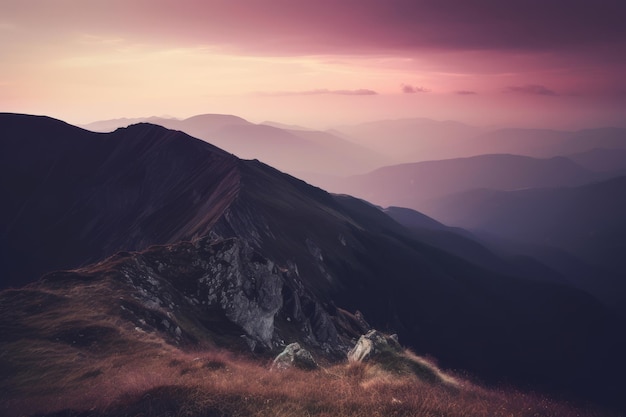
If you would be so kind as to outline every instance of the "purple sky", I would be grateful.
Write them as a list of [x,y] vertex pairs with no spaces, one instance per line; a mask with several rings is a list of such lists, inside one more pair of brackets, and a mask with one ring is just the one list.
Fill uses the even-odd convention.
[[318,126],[383,118],[420,116],[482,124],[511,123],[572,128],[626,124],[626,5],[621,1],[449,0],[320,0],[316,1],[274,0],[224,1],[121,0],[4,0],[0,5],[0,110],[50,114],[76,123],[111,117],[169,114],[182,117],[206,112],[233,113],[257,121],[267,119]]

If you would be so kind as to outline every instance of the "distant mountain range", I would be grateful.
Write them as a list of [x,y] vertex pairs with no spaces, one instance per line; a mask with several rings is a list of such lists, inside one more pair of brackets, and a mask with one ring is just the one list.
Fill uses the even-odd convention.
[[612,155],[610,165],[600,152],[626,151],[626,128],[606,128],[583,130],[574,132],[534,129],[475,127],[452,121],[438,121],[422,118],[386,120],[350,126],[341,126],[325,132],[273,122],[254,124],[239,117],[230,115],[206,114],[183,119],[153,117],[130,119],[117,119],[95,122],[82,126],[87,129],[100,132],[108,132],[134,123],[147,122],[184,132],[213,144],[244,159],[258,159],[317,186],[330,188],[343,177],[366,173],[380,167],[404,163],[463,158],[488,154],[510,154],[540,158],[547,158],[580,154],[575,162],[591,170],[626,169],[623,156]]
[[545,245],[563,249],[591,263],[605,267],[617,272],[626,272],[626,261],[623,256],[626,251],[626,215],[626,176],[575,187],[541,188],[515,191],[500,191],[485,189],[472,190],[452,195],[433,203],[425,212],[437,213],[437,218],[449,224],[519,242]]
[[179,130],[213,144],[244,159],[258,159],[283,171],[308,180],[308,175],[320,174],[340,176],[366,172],[389,162],[386,158],[369,149],[330,133],[271,123],[254,124],[236,116],[213,114],[193,116],[183,120],[153,117],[134,119],[117,119],[92,123],[82,127],[94,131],[107,132],[136,123],[146,122],[162,126],[170,129]]
[[475,137],[492,129],[475,127],[453,121],[439,121],[423,118],[412,118],[408,119],[386,120],[365,123],[351,126],[339,126],[335,130],[356,142],[391,158],[396,163],[443,159],[452,157],[467,156],[461,149]]
[[[331,356],[345,351],[345,342],[363,330],[361,316],[375,328],[397,331],[401,341],[417,351],[435,356],[443,367],[465,370],[487,381],[505,381],[613,405],[623,401],[626,339],[623,319],[584,291],[531,276],[475,240],[469,234],[444,226],[419,214],[390,208],[386,213],[371,204],[349,196],[332,195],[257,161],[244,161],[188,135],[149,124],[139,124],[107,134],[89,132],[49,118],[3,113],[0,117],[0,191],[5,202],[0,211],[3,286],[32,285],[0,294],[11,312],[0,320],[3,337],[11,342],[35,338],[30,329],[17,329],[11,315],[44,314],[32,305],[45,305],[45,314],[63,317],[63,303],[51,296],[52,289],[65,288],[77,299],[97,294],[125,320],[143,331],[162,333],[173,343],[196,343],[199,339],[232,336],[256,349],[273,349],[293,340]],[[31,283],[45,272],[51,273],[36,283]],[[52,271],[80,268],[66,273]]]
[[[558,282],[568,282],[599,297],[626,316],[624,305],[626,290],[623,279],[626,269],[622,255],[626,248],[621,243],[626,235],[623,225],[623,200],[626,190],[620,188],[620,177],[626,174],[626,161],[622,150],[595,149],[566,157],[538,158],[515,155],[484,155],[466,158],[422,162],[385,167],[364,175],[350,177],[325,183],[326,189],[355,195],[385,207],[398,206],[418,210],[447,225],[464,228],[476,234],[471,239],[478,239],[495,250],[507,248],[501,255],[507,254],[514,258],[524,255],[544,265],[533,270],[531,275],[551,277],[545,270],[546,266],[564,276]],[[529,259],[525,259],[519,268],[523,269],[529,266]],[[403,217],[397,219],[408,225]]]
[[567,158],[590,170],[599,172],[614,171],[622,171],[626,172],[626,149],[621,149],[595,148],[584,152],[567,155]]
[[542,129],[502,128],[494,127],[475,127],[452,121],[438,121],[418,118],[411,119],[388,120],[366,123],[359,125],[338,127],[336,130],[352,140],[381,154],[391,157],[397,163],[410,163],[434,160],[461,158],[486,154],[512,154],[542,158],[547,158],[585,152],[597,148],[626,150],[626,128],[601,128],[576,131],[562,131]]
[[384,167],[363,175],[334,180],[324,184],[325,188],[335,192],[343,192],[364,198],[382,206],[391,205],[423,210],[426,202],[451,194],[478,188],[485,188],[499,190],[513,190],[525,188],[581,185],[590,182],[618,175],[613,172],[598,172],[587,169],[565,157],[557,157],[542,159],[516,155],[497,154],[446,160],[421,162]]

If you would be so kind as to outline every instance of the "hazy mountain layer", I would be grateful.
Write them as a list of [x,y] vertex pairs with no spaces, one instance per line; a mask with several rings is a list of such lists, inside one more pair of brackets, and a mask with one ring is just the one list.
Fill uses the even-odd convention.
[[426,211],[432,213],[437,213],[437,218],[449,224],[499,236],[516,241],[552,246],[563,249],[589,262],[622,272],[626,271],[626,264],[623,258],[626,248],[623,238],[626,234],[626,176],[577,187],[569,187],[534,189],[514,191],[476,190],[449,196],[433,203]]
[[595,148],[584,152],[567,155],[567,158],[588,169],[601,172],[604,171],[626,171],[626,149]]
[[386,120],[366,123],[358,125],[338,127],[338,131],[355,142],[368,147],[382,154],[392,157],[396,163],[405,163],[466,157],[488,154],[512,154],[544,158],[585,152],[596,148],[617,149],[626,149],[626,128],[603,128],[574,131],[563,131],[543,129],[503,128],[491,127],[479,128],[452,121],[438,121],[420,118],[410,119]]
[[558,271],[571,283],[594,294],[625,316],[626,286],[626,264],[624,260],[626,228],[623,212],[626,208],[626,176],[577,187],[568,187],[533,189],[506,192],[483,189],[456,194],[425,204],[424,209],[446,223],[471,230],[492,246],[512,256],[523,254],[530,256]]
[[486,188],[500,190],[511,190],[542,187],[580,185],[615,175],[611,173],[590,171],[564,157],[556,157],[548,159],[541,159],[515,155],[494,154],[466,158],[421,162],[384,167],[367,174],[329,182],[326,188],[338,192],[343,192],[364,198],[382,206],[397,206],[423,210],[429,201],[451,194],[478,188]]

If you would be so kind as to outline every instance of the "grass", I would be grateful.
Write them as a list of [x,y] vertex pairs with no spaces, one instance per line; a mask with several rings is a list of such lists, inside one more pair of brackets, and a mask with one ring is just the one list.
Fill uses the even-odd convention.
[[55,417],[153,417],[224,416],[297,417],[306,416],[329,417],[425,417],[526,417],[549,416],[610,417],[618,414],[579,408],[532,394],[511,390],[488,389],[440,371],[433,363],[408,352],[385,355],[378,363],[323,363],[321,369],[314,371],[291,369],[284,371],[270,371],[272,356],[257,357],[224,349],[205,341],[194,345],[176,344],[159,331],[142,328],[123,316],[126,290],[111,281],[86,281],[69,286],[0,292],[0,415],[4,417],[38,416]]
[[237,356],[222,350],[186,352],[168,345],[146,340],[139,350],[112,355],[99,356],[88,353],[84,357],[71,349],[54,351],[50,344],[33,345],[24,352],[24,359],[37,352],[39,359],[32,362],[11,381],[12,391],[3,383],[3,397],[0,401],[0,414],[8,416],[36,415],[91,416],[319,416],[349,417],[372,416],[483,416],[487,417],[576,416],[604,416],[608,414],[582,410],[538,396],[514,391],[488,390],[463,381],[454,386],[428,383],[411,374],[391,372],[374,363],[336,364],[311,372],[294,369],[278,372],[269,370],[270,361]]

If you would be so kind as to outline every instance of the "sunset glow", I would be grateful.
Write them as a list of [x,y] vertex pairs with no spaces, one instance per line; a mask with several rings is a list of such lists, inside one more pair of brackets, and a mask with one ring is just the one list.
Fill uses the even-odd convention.
[[5,0],[0,5],[0,111],[46,114],[79,124],[107,118],[161,115],[184,117],[204,113],[233,113],[255,122],[270,120],[320,127],[385,118],[416,117],[457,120],[479,125],[508,124],[544,127],[579,128],[609,125],[626,126],[626,103],[625,8],[619,1],[575,2],[425,1],[331,1],[301,2],[281,0],[237,1],[151,1]]

